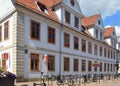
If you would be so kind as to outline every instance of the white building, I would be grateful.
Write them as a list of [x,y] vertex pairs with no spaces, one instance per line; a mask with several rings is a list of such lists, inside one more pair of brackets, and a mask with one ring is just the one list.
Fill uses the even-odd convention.
[[[84,17],[80,9],[79,5],[78,0],[1,0],[0,3],[0,9],[2,14],[0,16],[0,60],[1,66],[5,72],[7,70],[17,74],[18,80],[17,78],[18,81],[27,80],[32,80],[38,78],[39,78],[40,72],[45,71],[45,64],[43,64],[43,60],[42,59],[45,53],[46,54],[48,55],[48,74],[65,75],[74,74],[74,73],[82,75],[85,74],[92,74],[96,73],[109,74],[107,73],[114,74],[116,70],[116,69],[114,65],[116,64],[116,59],[117,51],[114,46],[108,45],[112,43],[108,40],[106,44],[104,37],[104,26],[103,26],[101,17],[99,14],[91,16],[92,17]],[[100,67],[94,67],[93,65],[95,62],[100,63]],[[8,57],[8,59],[4,59]]]

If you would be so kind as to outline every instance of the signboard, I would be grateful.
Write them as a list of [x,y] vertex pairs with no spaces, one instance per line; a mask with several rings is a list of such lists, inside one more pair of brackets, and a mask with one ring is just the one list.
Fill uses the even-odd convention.
[[9,56],[8,57],[8,53],[3,53],[2,56],[3,61],[4,60],[8,60]]
[[48,56],[49,55],[45,54],[43,56],[43,61],[47,61],[48,60]]

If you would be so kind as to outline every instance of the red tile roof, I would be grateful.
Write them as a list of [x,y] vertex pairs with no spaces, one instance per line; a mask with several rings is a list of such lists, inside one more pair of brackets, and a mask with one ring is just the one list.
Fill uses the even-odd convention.
[[[16,4],[18,4],[28,9],[40,14],[49,18],[53,20],[58,21],[58,19],[56,15],[52,9],[51,7],[54,5],[58,4],[59,3],[63,1],[61,0],[15,0]],[[46,14],[40,11],[37,6],[36,1],[37,1],[42,4],[46,6],[48,13],[49,14]]]
[[96,21],[100,15],[98,14],[88,17],[84,17],[82,20],[82,25],[85,27],[95,24]]
[[109,37],[113,34],[114,28],[114,27],[107,27],[109,28],[105,28],[104,33],[104,37],[107,38],[105,37]]
[[[42,15],[49,18],[50,19],[56,21],[60,23],[60,22],[54,12],[53,10],[52,12],[52,7],[62,2],[64,0],[15,0],[15,3],[30,10]],[[96,21],[99,16],[99,14],[94,15],[89,17],[84,17],[82,20],[82,25],[86,27],[87,26],[95,24]],[[44,13],[39,10],[35,2],[35,1],[39,1],[41,4],[45,5],[48,11],[49,15]],[[72,29],[69,25],[68,27],[71,28],[71,29],[76,31],[80,33],[81,33],[81,34],[91,38],[92,39],[93,39],[96,40],[90,36],[92,35],[87,31],[87,34],[85,34],[75,29]],[[67,25],[65,25],[66,27],[67,27]],[[110,47],[112,48],[111,45]]]

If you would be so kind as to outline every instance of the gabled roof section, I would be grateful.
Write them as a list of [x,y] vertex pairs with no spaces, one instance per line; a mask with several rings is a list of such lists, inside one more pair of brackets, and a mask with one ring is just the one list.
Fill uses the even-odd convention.
[[62,2],[64,0],[35,0],[38,1],[44,4],[48,7],[51,7]]
[[104,37],[107,38],[105,37],[109,37],[113,34],[114,28],[114,27],[107,27],[109,28],[105,28],[104,33]]
[[[62,0],[15,0],[15,3],[20,5],[28,9],[43,15],[51,19],[56,21],[57,20],[58,22],[58,19],[56,15],[52,9],[51,7],[56,4],[62,2]],[[40,11],[36,3],[37,2],[38,2],[46,7],[46,8],[48,12],[48,14],[43,13],[45,12]]]
[[54,1],[51,5],[51,7],[55,6],[63,2],[63,0],[52,0]]
[[82,25],[85,27],[90,26],[95,24],[100,15],[101,14],[97,14],[89,17],[84,17],[82,20]]

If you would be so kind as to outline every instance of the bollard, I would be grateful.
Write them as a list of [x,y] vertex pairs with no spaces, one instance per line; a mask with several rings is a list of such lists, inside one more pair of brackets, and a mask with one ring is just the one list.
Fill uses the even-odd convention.
[[107,74],[106,76],[106,84],[107,82]]
[[36,83],[33,83],[33,86],[36,86]]
[[100,75],[99,77],[99,85],[100,83]]

